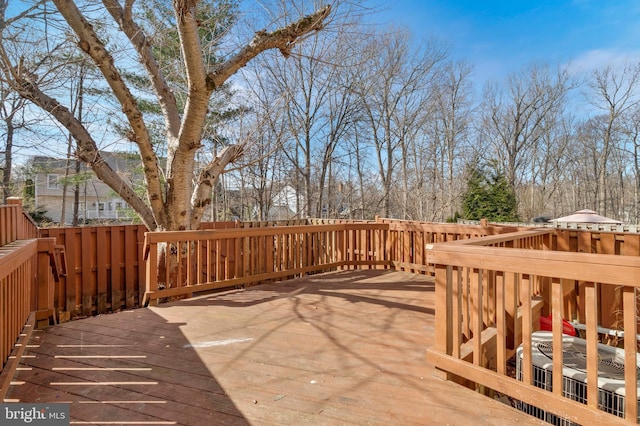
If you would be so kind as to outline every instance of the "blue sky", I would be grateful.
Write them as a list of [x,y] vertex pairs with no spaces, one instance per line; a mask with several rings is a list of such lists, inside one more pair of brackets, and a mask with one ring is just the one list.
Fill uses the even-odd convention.
[[383,10],[376,20],[393,25],[409,26],[418,39],[435,36],[451,44],[451,54],[457,58],[465,59],[475,67],[475,79],[477,83],[494,79],[501,79],[532,62],[566,66],[575,71],[585,71],[627,59],[633,62],[640,61],[640,0],[484,0],[375,0]]

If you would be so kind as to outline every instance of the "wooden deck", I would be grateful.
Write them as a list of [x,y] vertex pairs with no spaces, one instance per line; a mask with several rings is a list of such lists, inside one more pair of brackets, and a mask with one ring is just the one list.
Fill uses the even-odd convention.
[[432,277],[408,273],[374,270],[348,270],[202,296],[169,304],[69,322],[34,333],[7,396],[8,400],[26,402],[70,402],[71,424],[187,424],[192,425],[243,424],[268,425],[310,424],[422,425],[426,424],[477,425],[543,424],[509,406],[433,376],[434,367],[426,362],[425,351],[434,340],[434,297]]

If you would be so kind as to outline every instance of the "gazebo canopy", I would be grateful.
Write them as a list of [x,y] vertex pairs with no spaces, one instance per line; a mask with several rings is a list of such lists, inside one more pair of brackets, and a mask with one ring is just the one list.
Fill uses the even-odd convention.
[[580,210],[571,215],[555,219],[552,220],[555,222],[586,223],[596,223],[617,224],[621,224],[622,222],[617,220],[605,217],[600,215],[596,212],[588,209],[583,209],[585,210]]

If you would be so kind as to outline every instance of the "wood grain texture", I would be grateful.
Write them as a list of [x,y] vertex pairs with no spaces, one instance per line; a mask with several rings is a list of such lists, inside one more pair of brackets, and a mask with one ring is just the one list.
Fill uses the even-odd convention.
[[[425,350],[435,343],[433,278],[424,275],[378,270],[348,270],[211,294],[153,307],[69,322],[53,327],[31,338],[40,347],[30,347],[20,366],[33,369],[17,371],[15,379],[26,384],[10,386],[8,397],[22,401],[69,401],[72,421],[113,422],[153,421],[192,425],[370,424],[375,425],[473,424],[481,425],[543,424],[511,407],[434,376],[434,366],[426,361]],[[145,368],[149,370],[81,370],[77,368]],[[108,358],[99,356],[131,356],[137,358]],[[84,355],[92,358],[71,358]]]

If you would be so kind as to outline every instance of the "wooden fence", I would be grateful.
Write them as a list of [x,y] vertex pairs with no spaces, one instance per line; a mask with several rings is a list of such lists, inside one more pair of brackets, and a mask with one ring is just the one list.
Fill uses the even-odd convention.
[[[62,320],[67,320],[74,317],[102,314],[119,310],[140,307],[146,286],[146,271],[144,265],[144,235],[147,230],[143,225],[107,225],[103,226],[44,228],[39,229],[39,236],[55,238],[56,244],[65,247],[67,273],[60,280],[55,292],[55,302]],[[202,229],[227,229],[275,226],[286,226],[288,222],[260,222],[254,223],[232,222],[202,223]]]
[[[73,317],[100,314],[140,306],[146,287],[146,271],[144,265],[144,227],[140,225],[119,225],[76,228],[45,228],[38,230],[28,216],[21,212],[18,199],[11,205],[0,208],[0,227],[5,243],[19,238],[54,237],[57,245],[65,248],[67,276],[62,276],[55,292],[55,303],[62,319]],[[525,229],[511,226],[446,224],[380,219],[376,221],[362,221],[311,219],[310,220],[263,222],[229,222],[203,223],[203,229],[233,229],[333,224],[379,227],[382,223],[388,227],[369,235],[382,241],[384,249],[377,252],[377,261],[391,262],[391,267],[399,270],[434,274],[433,265],[428,262],[427,256],[428,250],[433,244],[507,233]],[[612,233],[597,231],[585,231],[554,229],[552,236],[551,248],[560,251],[606,253],[636,256],[640,255],[640,234]],[[607,309],[600,312],[601,325],[611,326],[620,319],[616,308],[621,302],[621,291],[604,285],[599,288],[601,298]],[[572,306],[575,316],[582,319],[584,298],[578,294],[578,303]],[[366,246],[377,242],[367,240],[367,233],[363,232],[360,237],[364,253]],[[224,261],[234,263],[235,251]],[[571,292],[571,283],[566,282],[564,287]]]
[[385,254],[386,258],[391,260],[395,269],[405,271],[434,274],[433,265],[428,263],[427,254],[432,244],[478,238],[490,235],[496,235],[518,231],[520,228],[489,225],[465,225],[393,220],[389,219],[381,219],[377,221],[388,225],[388,253]]
[[[591,230],[578,230],[556,229],[552,235],[552,239],[549,249],[563,252],[600,254],[622,256],[640,257],[640,234]],[[598,313],[598,321],[601,326],[616,329],[622,326],[620,313],[622,304],[622,287],[602,283],[598,288],[598,295],[602,308]],[[585,323],[585,304],[584,293],[578,291],[580,283],[576,280],[563,280],[563,290],[568,301],[566,317],[578,319],[581,323]]]
[[[450,378],[460,381],[469,380],[479,386],[488,388],[578,424],[617,424],[620,419],[597,408],[611,409],[599,395],[598,380],[600,312],[603,308],[600,287],[621,288],[622,329],[633,332],[624,333],[624,347],[621,359],[624,366],[623,394],[625,399],[620,409],[625,419],[634,423],[638,420],[637,387],[637,345],[636,288],[640,286],[640,257],[616,254],[582,253],[554,250],[575,247],[601,247],[595,241],[606,241],[605,247],[610,246],[610,241],[620,241],[618,251],[633,252],[636,246],[635,238],[605,236],[601,233],[579,234],[557,234],[555,230],[540,230],[535,240],[536,231],[471,240],[467,243],[452,243],[436,245],[429,253],[428,260],[436,266],[436,346],[428,350],[428,358]],[[555,348],[563,347],[562,321],[575,294],[565,290],[568,284],[583,296],[582,314],[586,325],[586,405],[563,395],[563,374],[552,374],[552,393],[534,386],[533,365],[533,332],[540,328],[541,306],[551,312],[553,321],[552,344]],[[521,344],[522,381],[507,376],[507,361]],[[552,359],[552,372],[563,371],[563,350],[555,350]],[[524,245],[515,241],[523,238],[527,241]]]
[[140,306],[140,297],[143,293],[143,284],[145,280],[142,256],[145,228],[141,225],[125,225],[121,226],[105,226],[69,228],[40,228],[40,236],[55,238],[56,243],[65,247],[67,274],[61,280],[56,290],[55,299],[63,320],[73,316],[101,314],[125,308],[132,308]]
[[[527,222],[500,223],[499,226],[509,226],[521,228],[538,228],[561,229],[575,230],[598,231],[624,233],[640,233],[640,225],[636,224],[624,224],[602,223],[570,222],[552,222],[535,223]],[[481,221],[464,220],[460,220],[457,222],[461,225],[478,225]]]

